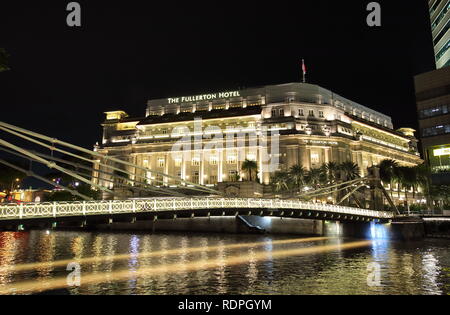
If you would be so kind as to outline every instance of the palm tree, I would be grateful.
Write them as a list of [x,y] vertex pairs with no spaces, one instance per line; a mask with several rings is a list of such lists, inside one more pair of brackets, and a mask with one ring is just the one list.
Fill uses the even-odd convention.
[[340,168],[338,164],[334,162],[330,162],[323,165],[322,168],[324,174],[329,185],[330,184],[335,184],[337,181],[339,177],[339,172]]
[[403,188],[404,189],[405,197],[405,206],[408,210],[409,209],[408,200],[408,190],[412,188],[417,182],[415,169],[411,167],[402,166],[398,168],[399,178],[399,182]]
[[357,164],[353,163],[354,162],[346,161],[348,162],[344,162],[339,165],[339,168],[343,175],[346,180],[348,181],[356,179],[360,177],[360,170]]
[[293,182],[293,186],[300,192],[302,188],[305,184],[305,177],[307,172],[306,171],[302,166],[298,165],[295,165],[291,167],[289,171],[289,175]]
[[255,161],[246,159],[243,163],[241,169],[248,174],[249,177],[248,178],[249,181],[252,181],[252,174],[254,171],[256,175],[258,169],[257,162]]
[[319,188],[322,184],[323,183],[325,178],[322,170],[318,168],[313,168],[307,173],[306,178],[306,182],[310,185],[315,189]]
[[276,171],[272,176],[270,181],[273,189],[277,192],[281,192],[289,190],[288,179],[288,173],[283,171]]
[[381,161],[381,162],[379,166],[380,170],[380,179],[385,183],[389,183],[390,187],[390,191],[391,197],[392,199],[393,188],[392,190],[394,180],[396,175],[396,170],[399,166],[397,162],[394,160],[388,159]]
[[7,54],[5,49],[4,48],[0,48],[0,72],[1,72],[9,70],[7,59],[8,59],[8,54]]

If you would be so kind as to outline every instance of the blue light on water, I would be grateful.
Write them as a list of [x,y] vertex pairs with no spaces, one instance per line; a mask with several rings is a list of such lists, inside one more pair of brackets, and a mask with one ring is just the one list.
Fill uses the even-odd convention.
[[373,240],[385,240],[389,239],[389,233],[387,225],[383,224],[378,224],[374,222],[371,222],[368,234],[368,238],[372,239]]

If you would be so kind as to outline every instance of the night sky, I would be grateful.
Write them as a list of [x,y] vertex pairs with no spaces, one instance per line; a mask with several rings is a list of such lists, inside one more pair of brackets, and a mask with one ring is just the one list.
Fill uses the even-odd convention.
[[133,116],[144,116],[147,99],[176,96],[191,95],[248,87],[300,81],[300,60],[305,57],[308,69],[308,81],[332,90],[336,93],[393,117],[395,127],[417,126],[413,80],[413,75],[434,69],[434,61],[427,0],[380,1],[382,10],[382,28],[369,28],[366,23],[368,1],[249,1],[170,2],[165,0],[163,6],[152,1],[79,1],[82,7],[82,28],[69,28],[66,24],[66,5],[71,1],[43,1],[0,3],[0,47],[5,47],[10,55],[10,71],[0,73],[0,120],[89,148],[102,138],[100,124],[104,118],[103,111],[121,109]]

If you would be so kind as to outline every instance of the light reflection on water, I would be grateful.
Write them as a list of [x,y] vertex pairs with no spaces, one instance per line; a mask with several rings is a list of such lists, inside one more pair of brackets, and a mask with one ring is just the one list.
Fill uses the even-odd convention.
[[[450,294],[450,240],[428,240],[405,243],[374,240],[369,247],[337,250],[280,258],[271,258],[271,253],[278,250],[304,248],[325,245],[341,245],[353,241],[340,238],[300,243],[277,243],[272,241],[295,238],[287,236],[232,235],[208,234],[143,234],[123,233],[117,234],[107,233],[51,232],[48,236],[45,230],[15,233],[0,233],[0,286],[28,280],[47,280],[68,275],[66,268],[52,266],[52,261],[106,256],[106,259],[97,259],[82,265],[82,274],[102,274],[105,283],[89,284],[70,291],[75,294]],[[132,277],[126,281],[116,282],[111,272],[125,269],[135,273],[140,268],[176,264],[180,271],[176,273],[164,272],[150,277]],[[374,262],[381,265],[382,287],[368,287],[367,282],[367,265]],[[37,269],[17,272],[5,271],[1,267],[42,261]],[[227,266],[227,258],[235,256],[247,257],[246,263]],[[226,245],[263,242],[262,246],[255,245],[239,248],[231,248]],[[202,268],[202,263],[214,259],[218,262],[213,268]],[[186,264],[194,261],[198,262],[198,269],[186,271]],[[130,253],[129,259],[117,260],[110,256]],[[157,252],[162,251],[162,255],[141,257],[139,253]],[[176,248],[182,249],[177,255],[170,255],[167,251]],[[267,259],[254,259],[261,252],[267,253]],[[190,252],[189,248],[205,248],[205,250]],[[207,251],[213,246],[218,248]]]

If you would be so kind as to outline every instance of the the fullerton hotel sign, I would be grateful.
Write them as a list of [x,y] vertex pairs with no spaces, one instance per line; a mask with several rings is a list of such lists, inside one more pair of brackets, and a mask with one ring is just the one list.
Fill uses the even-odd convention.
[[192,96],[173,98],[169,98],[168,100],[169,104],[174,104],[187,102],[208,101],[218,99],[223,99],[228,98],[239,97],[241,96],[239,91],[231,91],[229,92],[225,92],[210,94],[206,94],[202,95]]

